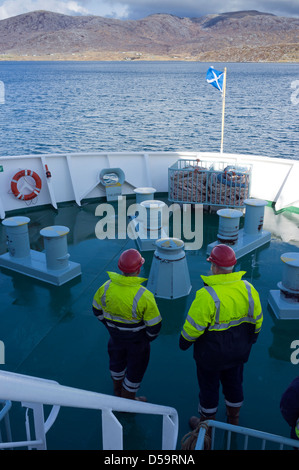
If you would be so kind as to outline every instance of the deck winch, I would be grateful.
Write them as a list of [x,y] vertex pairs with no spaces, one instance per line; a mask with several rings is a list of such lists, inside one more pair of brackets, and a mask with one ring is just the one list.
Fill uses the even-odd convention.
[[0,266],[55,285],[61,285],[82,274],[80,264],[69,261],[69,256],[67,246],[67,236],[69,229],[63,226],[55,226],[44,228],[39,232],[44,239],[45,253],[40,252],[30,249],[28,226],[30,219],[26,217],[14,217],[3,220],[2,224],[5,226],[6,232],[8,252],[0,256]]
[[299,319],[299,252],[286,252],[280,258],[283,263],[282,281],[278,282],[277,287],[278,285],[279,290],[270,290],[268,301],[277,318],[282,319]]
[[245,200],[245,213],[244,228],[239,230],[239,226],[240,216],[242,215],[241,211],[234,209],[224,209],[218,210],[217,214],[219,215],[219,227],[217,236],[218,240],[208,245],[207,252],[209,255],[215,246],[220,243],[231,245],[235,252],[237,259],[247,254],[265,244],[271,240],[271,233],[267,231],[263,230],[264,213],[264,209],[268,201],[252,198]]
[[155,249],[152,263],[148,280],[147,287],[156,297],[167,299],[176,299],[188,295],[192,289],[189,272],[184,247],[184,243],[182,240],[175,238],[161,238],[155,242],[156,251]]

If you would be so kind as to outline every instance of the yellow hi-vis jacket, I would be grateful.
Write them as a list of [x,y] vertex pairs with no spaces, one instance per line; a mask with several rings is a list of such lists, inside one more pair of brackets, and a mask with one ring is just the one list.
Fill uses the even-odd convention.
[[200,361],[208,367],[226,368],[248,360],[251,347],[256,340],[262,326],[263,316],[259,295],[253,286],[242,278],[245,271],[207,276],[201,276],[206,286],[198,291],[189,311],[181,333],[181,348],[186,349],[194,342],[194,356],[196,360]]
[[109,272],[108,273],[110,279],[99,288],[94,296],[93,303],[93,310],[98,319],[104,323],[112,337],[125,340],[129,339],[140,340],[146,337],[150,341],[156,338],[161,327],[161,323],[162,319],[157,306],[154,296],[151,292],[140,284],[147,279],[133,276],[125,276],[117,273]]

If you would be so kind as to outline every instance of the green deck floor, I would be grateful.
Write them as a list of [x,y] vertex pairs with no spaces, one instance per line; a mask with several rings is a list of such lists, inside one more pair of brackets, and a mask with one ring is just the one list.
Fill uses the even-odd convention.
[[[38,251],[44,250],[39,231],[48,225],[67,225],[70,229],[68,243],[71,260],[81,264],[82,276],[60,287],[56,287],[4,269],[0,270],[1,305],[0,310],[0,339],[5,343],[5,363],[1,369],[58,381],[60,384],[112,395],[112,384],[109,373],[107,349],[108,333],[92,314],[91,307],[93,296],[98,287],[107,279],[106,271],[116,271],[118,258],[122,250],[136,246],[134,240],[98,240],[95,236],[95,227],[98,219],[95,215],[96,203],[88,203],[79,208],[75,205],[62,206],[58,212],[51,208],[28,211],[31,248]],[[298,366],[291,363],[291,342],[299,339],[299,320],[277,320],[268,307],[268,294],[270,289],[276,289],[277,282],[281,280],[282,269],[280,257],[283,252],[298,250],[297,246],[284,243],[274,235],[271,243],[244,257],[238,263],[235,269],[247,271],[245,278],[252,282],[260,294],[264,313],[263,329],[246,365],[244,381],[245,402],[241,412],[240,425],[289,437],[289,428],[280,415],[279,404],[281,395],[290,382],[298,373]],[[174,407],[178,411],[180,423],[178,447],[182,436],[189,431],[188,418],[197,412],[198,394],[195,366],[192,356],[192,348],[184,353],[179,349],[178,344],[181,328],[196,291],[202,286],[201,274],[206,274],[210,267],[206,260],[206,245],[216,240],[218,225],[218,215],[204,213],[204,243],[200,250],[187,252],[187,260],[193,289],[187,298],[169,301],[156,299],[163,318],[163,326],[160,336],[152,344],[150,363],[140,391],[150,402]],[[61,410],[58,419],[48,434],[48,449],[101,449],[101,413],[67,408]],[[124,443],[126,449],[159,449],[161,445],[161,418],[123,414],[118,416],[124,426]],[[13,439],[25,439],[23,421],[25,412],[15,404],[12,411]],[[148,277],[150,268],[153,252],[143,252],[146,261],[141,276]],[[6,251],[4,228],[0,225],[0,255]],[[225,420],[225,407],[221,396],[217,420]]]

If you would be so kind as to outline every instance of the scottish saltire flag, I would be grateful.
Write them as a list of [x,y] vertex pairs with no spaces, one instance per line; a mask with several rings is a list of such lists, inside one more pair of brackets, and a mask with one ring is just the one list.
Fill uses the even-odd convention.
[[223,92],[223,86],[224,72],[221,72],[214,69],[214,67],[210,67],[207,72],[206,77],[207,82],[222,92]]

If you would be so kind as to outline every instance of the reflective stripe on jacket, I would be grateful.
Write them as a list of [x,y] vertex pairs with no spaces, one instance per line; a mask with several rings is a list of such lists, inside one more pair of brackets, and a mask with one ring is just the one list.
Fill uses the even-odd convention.
[[198,291],[189,311],[181,333],[184,340],[190,344],[195,343],[195,356],[202,359],[209,367],[218,366],[222,368],[240,362],[247,362],[252,344],[256,341],[257,336],[261,329],[263,318],[261,305],[258,293],[250,283],[241,279],[245,271],[201,277],[206,285]]
[[119,336],[119,332],[123,338],[131,336],[145,329],[150,340],[157,336],[157,332],[159,332],[161,321],[161,317],[153,294],[140,284],[147,279],[133,276],[126,276],[116,273],[108,272],[109,280],[99,288],[94,297],[93,302],[94,309],[97,313],[98,319],[104,321],[110,333],[110,334]]
[[262,310],[258,293],[250,283],[241,279],[245,272],[235,272],[237,273],[222,274],[207,276],[202,276],[202,278],[207,285],[198,291],[189,311],[183,329],[182,334],[185,339],[189,341],[194,341],[203,334],[205,330],[214,331],[222,331],[245,322],[255,326],[255,333],[259,333],[262,325],[263,317]]

